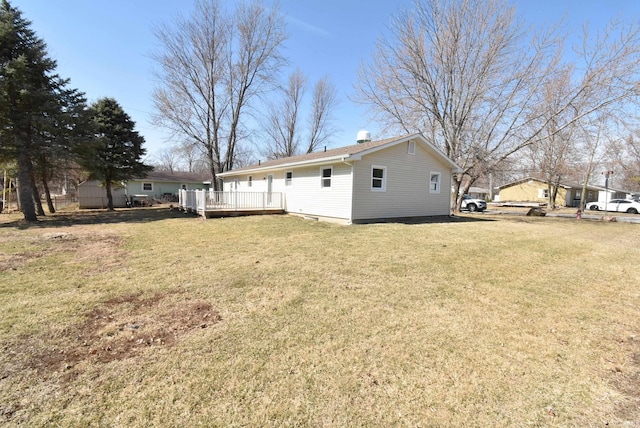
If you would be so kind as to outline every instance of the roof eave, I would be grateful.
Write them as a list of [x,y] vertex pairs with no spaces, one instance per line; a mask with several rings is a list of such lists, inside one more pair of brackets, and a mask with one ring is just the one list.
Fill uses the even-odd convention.
[[239,170],[237,171],[229,171],[217,174],[217,176],[222,178],[230,176],[243,175],[259,172],[273,171],[305,166],[321,165],[331,163],[338,161],[356,160],[349,155],[338,155],[324,158],[314,159],[305,161],[293,162],[270,166],[259,166],[255,168]]

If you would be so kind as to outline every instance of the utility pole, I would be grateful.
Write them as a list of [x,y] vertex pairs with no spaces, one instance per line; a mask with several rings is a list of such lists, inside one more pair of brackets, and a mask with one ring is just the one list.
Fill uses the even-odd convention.
[[604,216],[607,217],[608,199],[609,196],[608,191],[608,186],[609,178],[612,174],[613,176],[614,171],[605,171],[601,173],[605,176],[605,212]]

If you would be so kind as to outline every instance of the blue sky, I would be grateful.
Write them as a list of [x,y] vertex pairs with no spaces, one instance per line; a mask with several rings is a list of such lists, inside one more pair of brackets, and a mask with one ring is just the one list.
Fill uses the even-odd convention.
[[[59,75],[71,79],[70,86],[85,92],[90,102],[106,96],[115,98],[136,123],[136,129],[145,137],[148,154],[151,159],[169,144],[168,134],[150,123],[153,106],[150,96],[155,85],[152,74],[154,64],[149,55],[158,47],[152,31],[154,25],[172,21],[179,12],[188,16],[193,5],[191,0],[10,0],[11,5],[18,7],[40,37],[47,43],[51,57],[57,61]],[[367,120],[365,108],[354,104],[347,98],[352,94],[359,64],[370,59],[374,52],[376,40],[399,8],[409,7],[413,0],[280,0],[281,11],[287,18],[289,37],[284,52],[294,67],[299,67],[313,83],[324,75],[329,75],[339,91],[340,105],[336,114],[338,131],[330,146],[337,147],[354,143],[357,131],[363,128],[371,131],[374,139],[382,136],[377,126]],[[568,28],[579,30],[585,21],[597,28],[619,15],[627,19],[640,19],[640,0],[513,0],[524,19],[533,25],[553,24],[566,14]],[[226,5],[233,6],[234,0],[225,0]]]

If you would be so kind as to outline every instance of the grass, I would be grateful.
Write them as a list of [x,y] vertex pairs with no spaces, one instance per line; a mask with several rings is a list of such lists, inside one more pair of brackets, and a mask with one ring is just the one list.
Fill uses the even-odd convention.
[[0,423],[11,426],[501,426],[638,426],[640,419],[640,346],[637,225],[511,216],[465,216],[466,221],[414,224],[377,224],[346,227],[281,216],[202,220],[162,209],[140,209],[115,212],[70,212],[55,215],[32,227],[7,214],[0,218]]

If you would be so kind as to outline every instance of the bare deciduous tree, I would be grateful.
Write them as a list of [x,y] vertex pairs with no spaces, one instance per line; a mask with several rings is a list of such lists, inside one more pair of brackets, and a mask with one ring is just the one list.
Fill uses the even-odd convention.
[[[268,158],[273,159],[291,156],[302,153],[311,153],[328,140],[335,132],[332,126],[333,113],[338,105],[337,92],[329,77],[325,76],[319,80],[314,87],[308,123],[308,129],[304,132],[300,117],[303,99],[306,91],[307,79],[299,69],[290,75],[281,100],[271,106],[267,120],[267,126],[265,131],[268,136],[268,142],[262,150]],[[300,146],[304,141],[304,147]]]
[[638,193],[640,191],[640,138],[638,138],[639,131],[628,135],[625,139],[616,141],[611,144],[612,152],[612,160],[618,167],[616,181],[627,190]]
[[414,10],[401,14],[392,22],[390,39],[380,39],[374,60],[360,68],[357,101],[369,105],[373,117],[389,129],[424,133],[463,169],[464,174],[455,178],[454,187],[456,194],[462,195],[475,180],[523,148],[544,140],[542,132],[554,120],[553,133],[561,132],[576,121],[588,116],[602,108],[637,96],[637,74],[640,52],[640,39],[637,24],[627,25],[615,22],[594,41],[585,35],[583,48],[576,53],[582,61],[571,76],[572,85],[554,111],[540,110],[540,90],[549,79],[553,80],[567,68],[562,50],[565,38],[553,30],[527,38],[527,32],[516,18],[515,9],[503,0],[417,0]]
[[531,122],[531,133],[537,133],[536,139],[525,150],[530,160],[530,169],[539,172],[539,176],[547,182],[547,204],[549,208],[555,208],[558,189],[572,173],[576,168],[575,163],[578,157],[577,142],[574,135],[578,122],[572,119],[581,113],[578,105],[571,109],[563,109],[565,98],[571,95],[572,86],[571,79],[573,74],[571,66],[563,69],[545,81],[540,87],[537,119]]
[[194,11],[190,18],[179,18],[174,26],[164,25],[158,27],[155,33],[163,49],[154,56],[159,66],[156,75],[160,83],[153,95],[156,109],[156,122],[173,131],[175,135],[196,142],[206,155],[214,185],[217,189],[216,174],[233,168],[242,134],[243,118],[254,100],[270,88],[285,61],[280,51],[286,36],[284,19],[276,8],[266,8],[258,0],[247,3],[240,3],[232,13],[225,11],[220,0],[198,0]]
[[298,69],[289,76],[287,85],[283,91],[283,97],[281,101],[271,106],[267,121],[266,131],[269,141],[265,148],[268,159],[276,159],[295,155],[298,151],[300,140],[299,117],[307,80],[303,73]]
[[333,114],[339,103],[336,89],[328,76],[325,76],[316,83],[313,94],[311,115],[309,122],[309,138],[306,153],[310,153],[315,151],[329,139],[335,132],[333,125]]

